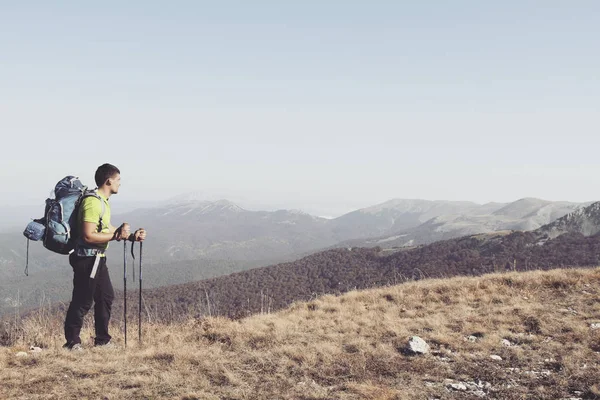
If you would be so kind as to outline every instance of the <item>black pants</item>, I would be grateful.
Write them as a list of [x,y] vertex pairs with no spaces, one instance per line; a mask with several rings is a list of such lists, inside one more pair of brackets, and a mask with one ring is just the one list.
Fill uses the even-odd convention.
[[64,327],[66,342],[65,346],[70,347],[81,342],[80,333],[84,318],[94,302],[95,340],[95,345],[101,345],[108,343],[112,337],[108,334],[108,329],[114,293],[106,263],[106,257],[101,257],[94,279],[90,277],[96,257],[81,257],[71,254],[69,260],[74,272],[72,299],[66,317]]

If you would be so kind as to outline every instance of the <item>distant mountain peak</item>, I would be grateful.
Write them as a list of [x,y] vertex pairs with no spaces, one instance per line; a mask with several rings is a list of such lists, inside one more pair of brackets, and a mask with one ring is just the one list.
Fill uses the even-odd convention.
[[219,213],[238,213],[246,211],[243,208],[228,200],[224,199],[213,201],[194,200],[190,198],[185,199],[181,198],[177,201],[163,206],[164,213],[161,215],[179,215],[183,216],[188,215],[197,215]]
[[406,199],[394,198],[383,203],[358,210],[359,212],[367,214],[376,214],[385,211],[394,211],[416,213],[421,213],[426,212],[436,207],[442,206],[449,207],[467,208],[478,206],[475,203],[466,201],[425,200],[423,199]]
[[241,212],[245,211],[243,208],[234,203],[230,201],[225,199],[221,199],[211,203],[212,209],[215,210],[217,209],[230,211],[235,212]]
[[310,214],[302,210],[298,209],[290,209],[285,211],[291,214],[298,215],[311,216]]
[[581,207],[551,223],[544,226],[537,231],[545,234],[552,238],[556,237],[564,233],[580,233],[586,236],[591,236],[600,232],[600,202],[595,202],[585,207]]
[[[567,204],[567,202],[554,202],[531,197],[525,197],[510,203],[499,209],[493,212],[494,215],[515,218],[523,218],[537,211],[541,208],[548,205],[554,206]],[[574,205],[576,203],[570,203]]]
[[519,199],[512,203],[526,202],[545,203],[549,203],[550,201],[534,197],[525,197]]
[[222,197],[208,194],[208,193],[200,191],[196,191],[194,192],[190,192],[175,196],[168,199],[163,202],[164,205],[172,205],[193,203],[212,202],[219,200]]

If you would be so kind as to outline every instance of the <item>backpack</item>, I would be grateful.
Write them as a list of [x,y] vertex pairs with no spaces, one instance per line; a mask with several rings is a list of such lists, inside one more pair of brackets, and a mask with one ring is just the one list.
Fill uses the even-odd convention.
[[25,271],[25,275],[28,275],[29,240],[37,241],[42,240],[44,247],[59,254],[70,254],[74,249],[80,234],[78,220],[78,208],[84,198],[94,196],[100,200],[102,207],[100,218],[100,226],[105,210],[105,204],[95,190],[88,190],[87,186],[83,185],[78,177],[69,175],[62,179],[56,184],[53,197],[46,199],[44,217],[33,220],[28,224],[23,233],[27,240],[27,259]]

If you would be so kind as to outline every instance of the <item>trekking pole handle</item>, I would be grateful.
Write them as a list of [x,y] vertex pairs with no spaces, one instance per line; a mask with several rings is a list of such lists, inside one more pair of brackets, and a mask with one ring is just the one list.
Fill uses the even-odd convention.
[[[126,222],[124,222],[121,227],[121,239],[126,241],[128,238],[130,234],[130,224]],[[125,233],[127,234],[124,234]]]

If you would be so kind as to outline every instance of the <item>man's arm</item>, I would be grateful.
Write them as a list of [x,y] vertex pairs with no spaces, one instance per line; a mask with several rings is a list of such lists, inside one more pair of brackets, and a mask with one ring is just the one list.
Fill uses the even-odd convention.
[[85,242],[95,245],[105,244],[112,240],[119,240],[128,236],[129,236],[129,225],[125,223],[120,227],[116,228],[109,224],[108,228],[108,232],[98,232],[98,221],[100,221],[101,212],[102,208],[101,203],[102,200],[91,196],[85,198],[81,206],[82,226],[82,237]]
[[129,229],[129,225],[125,223],[119,228],[115,228],[111,225],[109,228],[109,232],[102,233],[97,231],[97,223],[85,222],[83,224],[83,237],[84,241],[90,244],[104,244],[109,242],[113,240],[120,240],[129,237],[130,233]]

